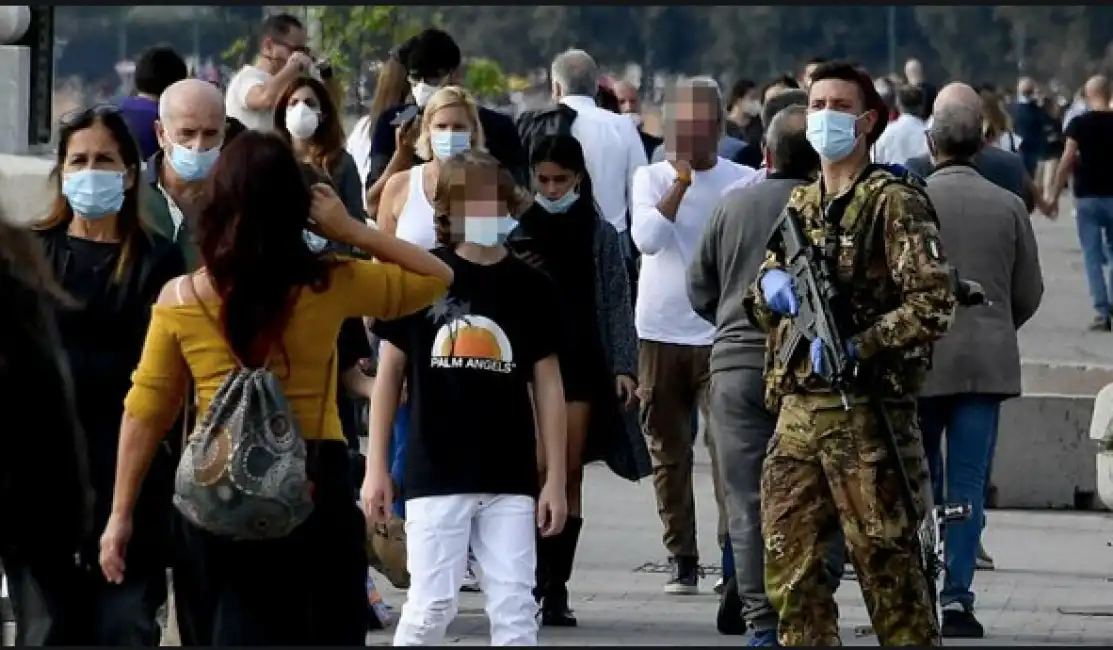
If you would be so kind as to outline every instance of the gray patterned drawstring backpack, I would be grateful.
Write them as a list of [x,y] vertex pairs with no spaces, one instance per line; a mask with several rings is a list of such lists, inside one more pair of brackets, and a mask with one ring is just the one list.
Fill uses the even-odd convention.
[[[214,395],[208,407],[184,442],[182,455],[175,477],[174,505],[189,522],[213,534],[240,540],[267,540],[286,536],[307,519],[313,510],[312,486],[307,473],[307,448],[299,425],[276,377],[268,368],[247,368],[231,353],[237,364]],[[204,314],[220,332],[219,324],[199,298],[190,275],[187,280]]]

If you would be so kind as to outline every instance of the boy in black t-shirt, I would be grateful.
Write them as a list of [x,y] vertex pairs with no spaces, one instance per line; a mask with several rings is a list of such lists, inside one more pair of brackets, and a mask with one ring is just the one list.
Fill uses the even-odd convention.
[[[442,300],[426,310],[397,321],[375,323],[374,332],[384,341],[373,395],[367,470],[363,488],[364,509],[375,524],[387,521],[393,492],[388,465],[390,431],[404,379],[412,415],[404,469],[408,563],[411,583],[394,638],[394,645],[439,645],[455,615],[470,544],[474,554],[491,624],[492,645],[536,645],[538,625],[533,594],[536,560],[535,525],[547,536],[560,533],[566,519],[565,476],[566,442],[565,403],[556,352],[558,334],[554,290],[546,275],[510,254],[502,244],[515,222],[508,215],[519,197],[513,180],[491,155],[476,151],[458,155],[444,164],[435,194],[439,247],[433,252],[454,269],[454,284]],[[544,445],[546,462],[545,484],[538,494],[537,439]]]

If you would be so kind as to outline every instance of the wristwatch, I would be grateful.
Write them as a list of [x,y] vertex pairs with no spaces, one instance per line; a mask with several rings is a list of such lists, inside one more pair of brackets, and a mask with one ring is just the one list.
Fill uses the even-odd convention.
[[690,186],[692,182],[691,173],[682,174],[678,172],[675,181]]

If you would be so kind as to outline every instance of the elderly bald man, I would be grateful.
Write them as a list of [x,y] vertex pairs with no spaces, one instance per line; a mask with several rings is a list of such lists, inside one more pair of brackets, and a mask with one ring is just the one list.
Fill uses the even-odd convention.
[[[1022,159],[1018,154],[995,147],[983,147],[971,158],[975,168],[989,181],[1021,198],[1029,212],[1035,207],[1037,193],[1031,179],[1026,173]],[[957,82],[949,84],[939,91],[932,110],[937,111],[945,107],[957,105],[968,107],[981,113],[981,100],[976,90],[966,84]],[[929,154],[925,154],[908,159],[905,165],[910,171],[924,178],[930,175],[933,169],[933,163]]]
[[195,222],[206,201],[201,185],[218,158],[225,131],[225,117],[224,100],[218,88],[205,81],[191,78],[177,82],[168,87],[160,97],[156,134],[160,149],[147,161],[141,197],[154,228],[181,247],[188,268],[195,269],[199,262],[199,254],[189,225]]

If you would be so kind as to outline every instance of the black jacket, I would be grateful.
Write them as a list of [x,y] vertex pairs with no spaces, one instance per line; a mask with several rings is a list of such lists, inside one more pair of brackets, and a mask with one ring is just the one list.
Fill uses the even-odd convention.
[[25,557],[41,554],[52,557],[74,553],[95,531],[92,520],[93,490],[90,479],[85,436],[77,415],[68,363],[62,349],[54,314],[55,302],[31,282],[21,267],[32,260],[18,258],[41,254],[34,236],[13,229],[11,236],[19,240],[11,242],[26,254],[10,259],[0,256],[0,377],[0,405],[4,414],[0,429],[0,530],[0,555]]
[[[57,312],[62,344],[72,372],[78,416],[87,436],[90,473],[96,495],[94,511],[94,537],[88,541],[86,552],[96,553],[96,541],[110,513],[123,401],[131,385],[131,375],[138,364],[150,319],[152,307],[166,282],[186,272],[181,250],[162,236],[146,232],[136,240],[131,260],[117,283],[108,284],[97,303]],[[162,444],[148,473],[134,513],[134,533],[128,555],[131,562],[160,561],[168,531],[174,464],[168,444]],[[71,256],[65,224],[39,233],[50,265],[63,289],[67,288],[66,270]]]

